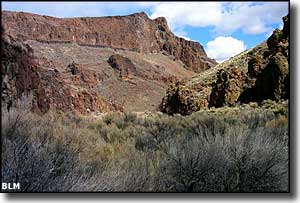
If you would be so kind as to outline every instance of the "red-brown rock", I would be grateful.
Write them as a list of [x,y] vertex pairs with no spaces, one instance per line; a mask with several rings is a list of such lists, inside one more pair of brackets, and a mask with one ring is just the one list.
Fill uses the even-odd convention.
[[118,74],[120,78],[127,78],[131,76],[135,76],[137,74],[137,70],[135,66],[130,59],[127,58],[121,55],[117,54],[113,55],[108,59],[108,63],[112,66],[111,67],[115,69]]
[[145,13],[138,13],[126,16],[102,17],[72,18],[57,18],[21,12],[14,12],[2,11],[2,25],[8,35],[24,40],[35,40],[47,42],[64,42],[68,43],[75,42],[82,45],[99,46],[106,46],[121,49],[125,49],[145,53],[164,53],[171,56],[176,60],[180,60],[185,64],[188,69],[196,72],[200,72],[218,64],[213,60],[208,58],[203,48],[198,42],[188,41],[182,38],[176,37],[170,30],[165,19],[161,17],[153,20],[149,19]]
[[33,96],[32,105],[33,111],[44,113],[48,111],[52,108],[58,110],[84,114],[92,111],[99,112],[110,110],[108,106],[103,100],[98,93],[91,90],[85,90],[83,91],[72,88],[63,78],[60,72],[55,69],[49,67],[49,61],[36,58],[32,53],[32,49],[20,42],[6,35],[2,35],[2,55],[1,60],[2,84],[2,102],[9,108],[14,105],[18,98],[20,98],[22,95]]

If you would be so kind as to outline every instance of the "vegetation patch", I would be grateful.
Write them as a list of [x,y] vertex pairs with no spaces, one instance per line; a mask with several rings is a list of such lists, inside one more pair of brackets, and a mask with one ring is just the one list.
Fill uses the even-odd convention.
[[8,111],[2,107],[2,182],[20,182],[20,191],[113,191],[206,192],[283,192],[288,190],[288,106],[287,102],[276,103],[272,101],[267,101],[261,107],[254,103],[231,107],[203,109],[188,116],[177,114],[170,116],[159,113],[154,113],[138,116],[133,113],[109,113],[100,118],[92,119],[66,114],[49,112],[43,116],[36,115],[19,106]]

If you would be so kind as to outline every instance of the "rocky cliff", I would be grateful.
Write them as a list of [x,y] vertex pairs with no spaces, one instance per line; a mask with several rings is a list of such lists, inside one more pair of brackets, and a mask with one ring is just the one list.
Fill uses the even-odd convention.
[[162,53],[174,57],[174,60],[181,60],[186,66],[186,68],[195,72],[200,72],[216,65],[215,61],[207,57],[203,48],[198,42],[188,41],[182,38],[176,37],[169,29],[166,19],[162,17],[152,20],[144,13],[138,13],[126,16],[102,17],[72,18],[57,18],[20,12],[8,12],[4,11],[2,14],[2,25],[6,32],[13,37],[23,40],[35,40],[45,42],[74,42],[80,45],[105,46],[121,49],[125,49],[145,53]]
[[77,90],[68,85],[60,72],[49,63],[49,61],[37,58],[33,54],[33,49],[28,45],[22,43],[4,34],[1,40],[2,44],[1,49],[1,63],[2,89],[1,93],[2,103],[7,104],[8,109],[22,96],[26,96],[31,99],[32,109],[36,112],[44,113],[49,111],[50,108],[62,111],[68,111],[81,114],[92,111],[108,111],[109,108],[98,93],[92,89]]
[[2,42],[1,51],[2,103],[10,106],[23,95],[31,96],[34,110],[40,112],[46,112],[52,109],[64,111],[69,111],[82,114],[94,112],[102,112],[119,110],[124,111],[156,111],[163,96],[170,82],[176,79],[182,79],[189,78],[196,73],[212,67],[217,63],[207,57],[202,46],[198,43],[178,38],[170,31],[165,18],[149,19],[145,13],[141,13],[124,16],[89,18],[73,18],[63,19],[20,12],[10,12],[2,11]]
[[289,15],[283,17],[284,26],[282,30],[276,29],[270,37],[264,42],[214,67],[197,75],[190,79],[179,82],[170,86],[165,97],[163,99],[160,106],[161,111],[170,114],[178,113],[186,115],[204,108],[228,106],[233,106],[238,103],[261,102],[268,99],[276,101],[289,98]]

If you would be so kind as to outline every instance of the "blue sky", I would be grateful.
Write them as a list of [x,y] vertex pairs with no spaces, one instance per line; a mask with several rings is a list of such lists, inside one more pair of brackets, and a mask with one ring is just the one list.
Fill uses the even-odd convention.
[[282,28],[282,22],[281,18],[288,13],[288,2],[2,2],[2,10],[21,11],[53,16],[58,17],[73,17],[96,16],[124,15],[144,11],[151,19],[161,16],[166,17],[172,31],[178,36],[191,40],[200,42],[204,47],[209,56],[216,59],[220,62],[267,39],[275,28]]

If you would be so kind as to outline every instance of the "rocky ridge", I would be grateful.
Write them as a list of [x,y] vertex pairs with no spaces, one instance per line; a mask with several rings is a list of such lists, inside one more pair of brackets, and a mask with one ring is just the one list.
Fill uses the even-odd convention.
[[284,26],[282,30],[276,29],[270,37],[264,42],[251,49],[247,50],[236,56],[220,64],[215,67],[201,73],[188,80],[184,80],[170,86],[165,97],[163,99],[160,106],[161,111],[170,114],[178,113],[186,115],[204,108],[228,106],[233,106],[238,103],[261,102],[268,99],[276,101],[289,98],[289,15],[283,17]]
[[76,43],[80,45],[101,46],[105,46],[120,49],[125,49],[142,53],[162,53],[174,57],[174,60],[180,60],[184,63],[186,68],[195,72],[200,72],[210,68],[218,64],[213,60],[208,58],[203,48],[198,42],[190,41],[175,36],[169,29],[166,19],[162,17],[152,20],[143,12],[125,16],[101,17],[71,18],[56,18],[48,16],[43,16],[21,12],[10,12],[4,11],[2,14],[3,27],[6,33],[16,38],[23,40],[35,40],[45,42],[53,42]]
[[214,66],[215,62],[207,57],[202,47],[199,43],[188,41],[177,37],[170,31],[165,18],[149,19],[145,13],[140,13],[127,16],[104,17],[98,18],[77,18],[63,19],[20,12],[10,12],[2,11],[2,55],[1,60],[2,82],[2,103],[6,104],[8,108],[19,98],[23,95],[32,96],[33,110],[44,113],[52,109],[83,114],[95,112],[118,111],[156,111],[167,87],[172,80],[189,78],[198,72]]

